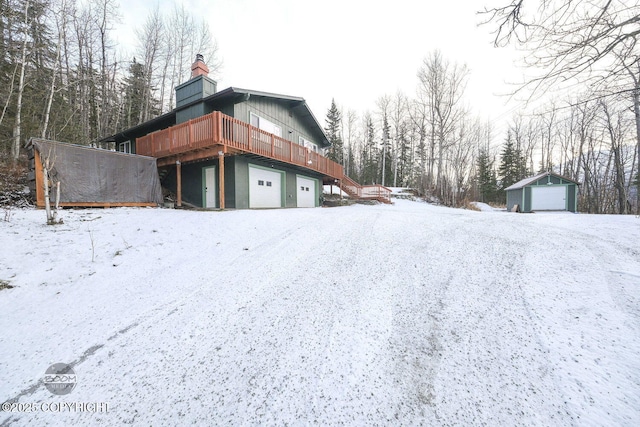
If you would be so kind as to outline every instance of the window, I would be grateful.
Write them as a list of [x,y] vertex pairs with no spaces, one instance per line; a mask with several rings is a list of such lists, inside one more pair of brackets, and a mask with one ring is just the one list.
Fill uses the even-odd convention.
[[299,138],[299,145],[301,145],[310,150],[314,152],[318,152],[318,147],[316,144],[309,140],[301,136]]
[[132,153],[132,150],[131,141],[126,141],[119,144],[119,149],[118,151],[126,153]]
[[267,181],[266,184],[267,187],[271,187],[272,186],[272,182],[271,181]]
[[264,186],[264,181],[262,180],[258,180],[258,185],[260,186]]
[[281,127],[270,121],[264,118],[253,113],[250,113],[250,125],[251,125],[260,129],[278,136],[282,138],[282,131]]

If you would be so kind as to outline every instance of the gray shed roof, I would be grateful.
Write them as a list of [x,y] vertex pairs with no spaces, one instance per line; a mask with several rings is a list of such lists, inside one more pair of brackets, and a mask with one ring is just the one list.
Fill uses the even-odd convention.
[[578,185],[580,184],[574,180],[552,172],[547,171],[534,176],[523,179],[513,184],[505,189],[505,191],[512,190],[520,189],[542,178],[547,176],[552,175],[563,180],[570,181]]

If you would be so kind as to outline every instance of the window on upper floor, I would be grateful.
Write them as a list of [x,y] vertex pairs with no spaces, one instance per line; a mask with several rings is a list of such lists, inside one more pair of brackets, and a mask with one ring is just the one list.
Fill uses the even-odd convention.
[[250,113],[250,124],[255,127],[267,132],[271,133],[280,137],[282,137],[282,128],[274,123],[265,118],[253,113]]
[[309,140],[301,136],[299,138],[299,145],[301,145],[310,150],[316,152],[318,152],[318,147],[316,144]]

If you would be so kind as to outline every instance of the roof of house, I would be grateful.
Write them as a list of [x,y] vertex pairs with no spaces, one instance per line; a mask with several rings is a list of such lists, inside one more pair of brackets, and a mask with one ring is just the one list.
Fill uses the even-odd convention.
[[327,147],[331,145],[322,127],[308,106],[304,98],[239,88],[235,87],[230,87],[215,93],[203,99],[197,100],[143,123],[99,140],[102,142],[114,142],[118,143],[142,136],[154,131],[168,127],[176,124],[176,112],[200,102],[204,102],[210,105],[217,106],[246,101],[252,96],[276,99],[288,103],[289,107],[298,113],[303,123],[316,132],[320,139],[318,142],[320,146]]
[[577,181],[552,172],[547,171],[534,176],[523,179],[513,184],[504,190],[513,190],[520,189],[539,180],[540,179],[550,175],[572,182],[579,185]]

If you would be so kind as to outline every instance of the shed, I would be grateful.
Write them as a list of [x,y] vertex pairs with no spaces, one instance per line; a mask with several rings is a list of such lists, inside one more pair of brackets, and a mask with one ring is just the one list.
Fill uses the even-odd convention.
[[546,172],[524,179],[506,188],[507,210],[512,212],[517,204],[517,212],[554,211],[564,211],[577,212],[577,196],[579,183],[573,180],[551,172]]
[[162,192],[155,158],[116,152],[68,143],[32,138],[28,144],[31,154],[30,186],[36,197],[36,206],[45,207],[43,160],[49,159],[51,181],[60,182],[61,191],[59,205],[63,207],[105,207],[128,206],[158,206],[162,201]]

